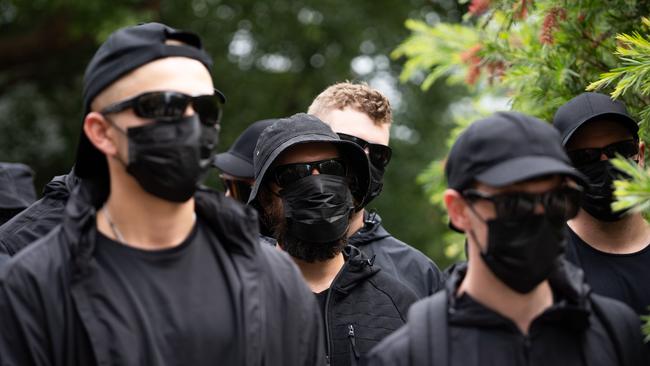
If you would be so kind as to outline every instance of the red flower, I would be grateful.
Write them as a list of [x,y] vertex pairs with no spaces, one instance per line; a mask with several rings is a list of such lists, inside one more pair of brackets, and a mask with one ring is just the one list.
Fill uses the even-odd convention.
[[469,7],[468,12],[472,14],[477,16],[480,15],[489,9],[490,1],[491,0],[472,0],[472,1]]

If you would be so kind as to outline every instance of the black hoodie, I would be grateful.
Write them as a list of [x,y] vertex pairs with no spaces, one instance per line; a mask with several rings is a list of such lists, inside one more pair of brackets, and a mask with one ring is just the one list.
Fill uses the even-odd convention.
[[415,293],[377,266],[358,249],[352,246],[347,246],[344,253],[347,260],[331,284],[325,307],[326,337],[327,351],[331,365],[336,366],[356,365],[360,356],[365,354],[377,343],[404,324],[409,306],[419,298]]
[[[631,309],[616,300],[593,295],[583,279],[582,271],[567,262],[563,262],[549,279],[555,303],[532,321],[528,334],[523,334],[513,321],[486,307],[468,295],[454,296],[467,270],[467,264],[458,264],[447,282],[447,327],[429,322],[431,338],[442,334],[448,336],[448,364],[435,366],[469,366],[488,365],[511,366],[561,365],[582,366],[638,366],[647,365],[645,350],[642,344],[639,321]],[[412,365],[410,358],[411,343],[421,341],[431,345],[433,340],[412,339],[412,327],[411,322],[391,335],[370,352],[365,364],[381,366],[403,366]],[[607,321],[594,308],[595,301],[607,316]],[[616,333],[607,330],[608,324],[615,323]],[[431,297],[421,301],[431,303]]]
[[410,288],[421,298],[431,295],[443,287],[443,280],[441,272],[432,260],[416,249],[397,239],[385,230],[381,223],[381,217],[375,212],[364,212],[364,227],[351,236],[348,240],[349,244],[358,247],[370,258],[374,257],[374,263]]
[[[98,268],[94,255],[96,232],[96,206],[89,204],[96,197],[89,197],[82,183],[73,193],[67,205],[61,224],[14,257],[0,269],[0,365],[32,365],[69,366],[116,365],[107,345],[120,334],[110,333],[97,317],[92,305],[109,294],[101,292],[103,287],[95,274]],[[212,191],[198,191],[195,198],[197,216],[207,223],[217,237],[219,245],[211,244],[216,255],[231,260],[225,272],[226,280],[240,283],[241,295],[233,299],[240,327],[238,348],[244,350],[245,366],[270,365],[323,365],[325,361],[319,311],[314,298],[305,284],[299,271],[287,255],[267,245],[260,245],[258,241],[257,216],[253,210]],[[142,337],[147,337],[146,330],[139,328]]]

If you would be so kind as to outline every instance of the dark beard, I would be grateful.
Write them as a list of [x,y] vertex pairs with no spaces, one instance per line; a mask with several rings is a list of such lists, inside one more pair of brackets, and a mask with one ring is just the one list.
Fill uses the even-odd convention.
[[295,237],[288,232],[288,226],[284,214],[281,201],[277,200],[269,200],[264,210],[263,219],[265,225],[272,229],[273,235],[284,251],[294,258],[310,263],[332,259],[342,251],[347,246],[347,237],[344,235],[341,239],[334,241],[322,243],[306,242]]

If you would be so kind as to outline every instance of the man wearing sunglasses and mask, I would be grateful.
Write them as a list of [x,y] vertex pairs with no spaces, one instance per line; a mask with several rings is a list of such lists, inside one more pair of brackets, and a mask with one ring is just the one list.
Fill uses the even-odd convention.
[[613,181],[627,178],[614,168],[609,160],[619,154],[643,167],[645,147],[639,140],[637,123],[631,118],[622,102],[613,100],[607,95],[596,93],[583,93],[559,108],[555,115],[553,124],[560,132],[563,144],[574,166],[588,178],[590,183],[578,215],[568,222],[569,242],[567,253],[568,259],[583,269],[587,281],[595,292],[625,302],[639,314],[649,314],[650,301],[650,241],[650,226],[639,212],[613,211],[610,206],[614,200],[613,191]]
[[[308,109],[308,113],[315,115],[332,128],[343,140],[352,141],[364,149],[369,160],[371,172],[371,183],[369,195],[363,203],[364,208],[382,192],[384,172],[391,158],[392,151],[388,145],[392,120],[392,114],[389,101],[383,94],[367,85],[342,82],[330,86],[317,96]],[[383,226],[380,216],[374,212],[369,212],[364,209],[353,214],[352,221],[348,232],[350,244],[356,246],[370,257],[374,256],[376,264],[412,289],[420,297],[425,297],[437,291],[442,285],[442,277],[439,269],[431,260],[418,250],[392,236]]]
[[467,234],[468,262],[455,268],[447,282],[446,289],[411,306],[407,325],[386,339],[371,351],[368,365],[416,365],[420,366],[515,365],[646,365],[646,361],[637,318],[631,309],[618,301],[592,294],[581,278],[583,273],[562,258],[565,242],[564,222],[577,214],[585,181],[583,176],[574,170],[559,141],[559,135],[548,123],[514,112],[501,112],[471,124],[452,146],[446,167],[448,186],[444,197],[452,227]]
[[155,22],[117,30],[102,44],[88,66],[84,79],[84,120],[74,172],[83,180],[69,198],[61,225],[14,257],[0,274],[0,364],[5,365],[263,365],[323,365],[319,308],[289,257],[269,246],[259,246],[255,211],[197,185],[213,158],[212,150],[217,141],[223,95],[213,88],[210,57],[203,51],[199,37]]
[[356,365],[362,355],[380,340],[404,323],[407,309],[417,298],[414,292],[376,265],[357,248],[347,245],[346,237],[353,213],[361,209],[360,204],[368,193],[369,181],[368,161],[363,150],[353,142],[342,140],[325,124],[315,117],[307,114],[299,114],[279,120],[263,131],[256,146],[254,162],[255,182],[250,198],[252,204],[258,207],[268,227],[272,228],[279,247],[288,253],[298,265],[306,282],[319,301],[325,326],[325,342],[328,365]]

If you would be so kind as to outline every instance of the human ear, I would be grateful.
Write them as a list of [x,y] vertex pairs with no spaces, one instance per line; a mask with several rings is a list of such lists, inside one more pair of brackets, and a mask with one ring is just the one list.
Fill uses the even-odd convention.
[[639,144],[639,151],[638,155],[639,165],[642,169],[643,168],[645,164],[644,157],[645,159],[645,144],[642,140]]
[[448,214],[450,220],[453,225],[457,228],[464,231],[469,228],[469,221],[466,208],[468,207],[465,201],[458,191],[451,189],[447,189],[444,193],[443,198]]
[[90,112],[85,116],[83,127],[83,131],[91,143],[100,151],[105,155],[110,156],[114,156],[119,152],[113,136],[110,131],[112,126],[110,124],[103,115],[97,112]]

